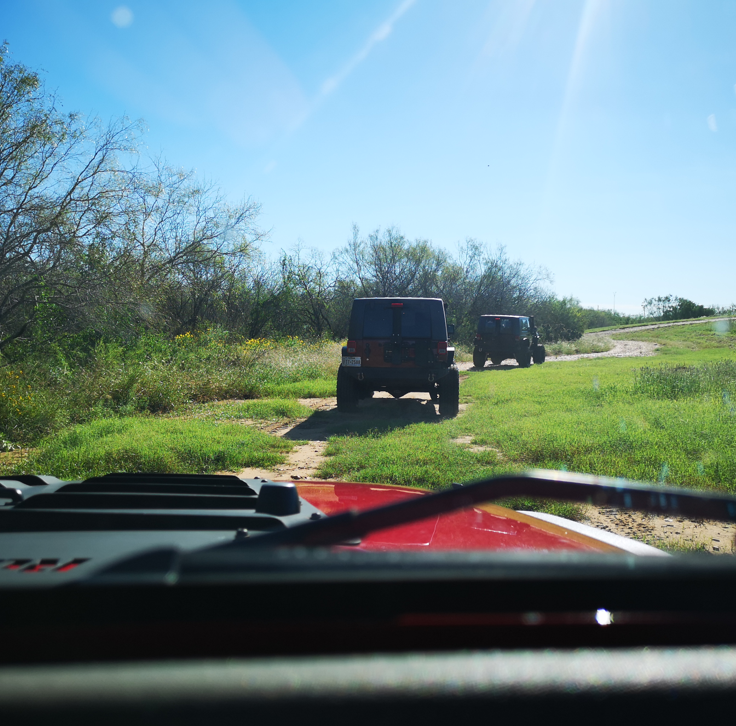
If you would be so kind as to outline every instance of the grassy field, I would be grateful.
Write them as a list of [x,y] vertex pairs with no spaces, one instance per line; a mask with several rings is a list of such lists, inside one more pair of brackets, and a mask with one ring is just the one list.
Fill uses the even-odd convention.
[[227,334],[212,330],[196,335],[184,334],[171,341],[153,336],[143,336],[132,345],[99,344],[84,352],[55,347],[41,355],[31,356],[22,364],[0,361],[0,396],[0,442],[7,441],[5,448],[17,446],[36,447],[42,439],[68,427],[101,419],[150,414],[164,414],[207,402],[228,399],[243,399],[319,397],[334,395],[336,370],[339,364],[340,345],[332,342],[308,343],[297,338],[274,341],[260,339],[231,341]]
[[[30,460],[22,468],[73,477],[113,470],[205,471],[234,470],[246,466],[271,467],[280,462],[293,444],[263,432],[263,423],[307,419],[307,424],[320,427],[330,437],[325,460],[319,473],[322,477],[439,488],[461,481],[534,467],[560,469],[736,493],[736,329],[706,323],[630,333],[623,336],[657,342],[661,347],[657,357],[632,359],[606,358],[544,364],[525,369],[512,366],[464,373],[461,388],[462,414],[455,419],[440,419],[429,405],[417,400],[385,401],[358,414],[344,416],[333,410],[313,412],[294,399],[300,397],[334,395],[334,373],[340,353],[328,345],[302,350],[288,359],[276,345],[266,349],[251,370],[256,372],[254,388],[260,399],[180,403],[165,414],[110,418],[77,425],[39,441]],[[575,507],[514,499],[513,506],[575,516]]]
[[25,468],[30,471],[50,473],[60,478],[73,479],[105,474],[116,471],[147,471],[183,473],[206,473],[238,470],[246,466],[270,468],[282,462],[285,453],[295,446],[292,442],[260,432],[246,426],[205,421],[150,417],[128,417],[115,419],[99,420],[77,426],[45,441],[30,457]]
[[[356,431],[332,437],[327,453],[331,456],[321,469],[321,475],[356,480],[437,487],[508,471],[535,467],[559,469],[736,493],[736,368],[733,331],[714,330],[712,324],[661,329],[638,334],[663,345],[661,356],[649,359],[590,359],[539,366],[470,372],[461,387],[462,402],[469,404],[465,414],[454,420],[404,425],[397,419],[388,427],[365,432]],[[539,503],[515,501],[517,507],[541,508]],[[549,512],[557,509],[541,505]]]

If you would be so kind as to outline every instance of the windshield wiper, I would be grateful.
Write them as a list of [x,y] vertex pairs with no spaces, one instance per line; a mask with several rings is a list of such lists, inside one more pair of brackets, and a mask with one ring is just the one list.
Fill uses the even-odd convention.
[[397,503],[360,512],[355,510],[296,525],[290,528],[216,546],[212,549],[270,548],[280,546],[330,546],[361,538],[373,532],[456,511],[471,506],[509,497],[530,496],[550,500],[583,503],[656,513],[724,521],[736,521],[736,497],[704,493],[676,488],[634,483],[627,480],[548,470],[531,470],[523,473],[512,474],[481,480],[439,492]]

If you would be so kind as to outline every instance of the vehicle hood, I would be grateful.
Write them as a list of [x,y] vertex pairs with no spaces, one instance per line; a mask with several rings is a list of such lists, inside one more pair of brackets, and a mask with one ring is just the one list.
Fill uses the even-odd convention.
[[[267,532],[283,531],[352,510],[365,511],[430,495],[426,490],[377,484],[315,481],[281,482],[231,477],[125,474],[91,479],[81,482],[65,482],[48,477],[27,483],[2,480],[0,491],[12,499],[0,508],[0,587],[55,586],[96,575],[119,563],[157,551],[194,552],[245,538],[254,541]],[[399,526],[376,529],[358,539],[341,542],[336,548],[367,551],[494,551],[611,553],[634,552],[633,546],[646,549],[635,554],[654,554],[660,551],[559,518],[540,519],[537,514],[518,512],[492,504],[478,504],[452,513],[432,516]],[[293,495],[293,502],[266,501],[272,493]]]
[[[386,529],[369,534],[353,546],[359,549],[374,550],[495,550],[609,552],[631,551],[623,538],[605,540],[599,537],[603,534],[592,528],[578,525],[559,518],[559,523],[542,520],[535,516],[492,504],[485,504],[467,508],[459,512],[428,518],[412,524]],[[361,511],[400,502],[415,497],[426,496],[429,492],[421,489],[377,484],[312,481],[296,482],[300,496],[328,516],[354,509]]]

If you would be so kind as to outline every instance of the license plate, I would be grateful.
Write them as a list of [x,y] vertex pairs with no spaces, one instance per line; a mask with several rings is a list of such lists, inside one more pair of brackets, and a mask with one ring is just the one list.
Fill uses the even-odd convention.
[[342,358],[342,365],[346,367],[361,367],[361,356],[354,357],[344,356]]

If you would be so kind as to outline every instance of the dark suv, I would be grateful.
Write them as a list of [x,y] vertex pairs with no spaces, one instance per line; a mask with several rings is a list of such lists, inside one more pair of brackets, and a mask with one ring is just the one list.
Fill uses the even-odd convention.
[[342,350],[342,359],[337,378],[337,404],[339,412],[355,411],[359,399],[371,397],[374,391],[387,391],[397,399],[409,392],[424,391],[429,393],[433,402],[439,400],[439,413],[443,416],[456,416],[459,405],[459,373],[454,361],[455,348],[448,345],[448,333],[454,333],[453,326],[447,326],[444,302],[438,298],[360,298],[354,299],[349,326],[349,340]]
[[508,358],[515,358],[520,367],[529,367],[532,361],[541,365],[545,360],[545,349],[541,342],[532,316],[498,315],[481,315],[478,323],[473,354],[473,363],[476,368],[483,368],[487,359],[491,359],[493,365],[498,365]]

